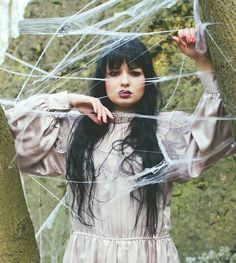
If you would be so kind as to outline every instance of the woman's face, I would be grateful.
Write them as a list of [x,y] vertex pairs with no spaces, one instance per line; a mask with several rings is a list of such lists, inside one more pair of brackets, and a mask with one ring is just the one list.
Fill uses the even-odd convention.
[[106,73],[106,78],[105,82],[106,92],[108,97],[115,106],[115,111],[131,111],[134,109],[134,105],[138,103],[144,94],[145,84],[145,78],[143,70],[140,68],[129,69],[126,63],[123,63],[119,69],[115,69],[111,71],[107,68]]

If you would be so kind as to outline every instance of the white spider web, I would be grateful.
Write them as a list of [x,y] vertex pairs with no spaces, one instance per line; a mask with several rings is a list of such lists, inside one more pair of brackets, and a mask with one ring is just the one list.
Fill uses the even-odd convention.
[[[15,100],[10,98],[6,99],[2,97],[0,102],[7,107],[14,105],[18,102],[33,95],[44,93],[53,93],[66,89],[68,83],[81,82],[80,93],[82,89],[84,94],[88,94],[88,82],[92,80],[91,75],[100,56],[101,52],[105,47],[112,49],[119,45],[121,38],[124,42],[137,37],[141,37],[145,41],[146,37],[157,36],[156,41],[147,47],[150,51],[158,45],[162,40],[176,32],[176,29],[156,32],[151,32],[147,31],[149,25],[152,17],[166,8],[170,8],[180,1],[172,0],[154,0],[132,1],[126,4],[125,10],[120,11],[120,1],[114,0],[110,0],[100,4],[95,0],[88,3],[85,7],[69,17],[59,17],[36,19],[26,19],[22,21],[19,26],[21,34],[37,35],[45,37],[44,49],[34,64],[19,58],[13,54],[6,53],[6,57],[24,67],[24,71],[18,71],[5,64],[1,66],[1,69],[6,72],[23,78],[23,82],[19,89]],[[39,200],[38,216],[39,214],[39,228],[36,234],[39,245],[42,262],[60,262],[65,246],[65,241],[70,231],[68,215],[69,215],[70,208],[60,194],[57,197],[57,191],[52,186],[52,190],[44,183],[48,181],[56,181],[63,185],[66,183],[64,178],[46,178],[42,179],[34,176],[30,176],[31,180],[39,186],[37,195]],[[179,85],[180,80],[186,77],[199,75],[199,72],[193,71],[192,72],[184,71],[185,59],[181,57],[179,70],[174,74],[160,76],[154,79],[146,80],[153,83],[162,82],[175,81],[174,90],[164,109],[167,109]],[[49,63],[45,62],[44,57],[49,52],[53,52],[53,43],[61,39],[72,40],[73,45]],[[47,192],[49,197],[55,200],[55,206],[50,214],[46,219],[42,218],[41,198],[42,192]],[[199,28],[202,35],[204,30],[208,24],[202,24],[198,15],[197,4],[195,0],[195,21]],[[148,184],[161,182],[167,178],[163,174],[154,181],[148,179],[142,182],[142,186]],[[141,186],[135,182],[132,187],[124,188],[122,193],[127,193]],[[199,40],[197,47],[198,50],[205,52],[207,47]],[[162,166],[151,167],[154,174],[157,169],[162,169]],[[53,114],[62,116],[69,113],[54,112]],[[140,116],[136,115],[136,117],[157,118],[152,116]],[[135,175],[137,179],[142,177],[143,173]],[[45,114],[40,112],[30,112],[30,114]],[[222,50],[220,49],[222,56],[227,60]],[[219,149],[225,145],[219,145]],[[187,160],[180,160],[184,163]],[[145,174],[151,171],[144,171]],[[52,228],[56,229],[54,233]],[[235,65],[231,66],[235,69]]]

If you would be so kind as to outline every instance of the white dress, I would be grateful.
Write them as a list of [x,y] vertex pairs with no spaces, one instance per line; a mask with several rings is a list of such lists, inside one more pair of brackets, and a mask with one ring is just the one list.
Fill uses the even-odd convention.
[[[165,202],[160,198],[158,205],[158,224],[156,237],[151,238],[145,230],[145,209],[142,210],[136,229],[134,227],[138,206],[138,201],[130,197],[130,191],[136,182],[121,171],[120,164],[124,156],[117,150],[110,151],[114,141],[122,139],[126,136],[130,118],[118,117],[106,136],[96,149],[94,156],[95,169],[103,163],[100,173],[96,175],[94,213],[96,217],[92,228],[80,223],[78,219],[71,217],[73,232],[70,237],[64,257],[63,263],[175,263],[179,262],[177,251],[170,235],[171,226],[170,215],[170,208],[172,181],[182,182],[198,176],[217,160],[226,154],[230,154],[235,150],[231,146],[233,142],[227,122],[218,120],[213,118],[206,121],[204,118],[221,116],[223,112],[220,95],[217,91],[217,84],[212,74],[203,73],[201,77],[205,91],[194,113],[190,115],[180,112],[164,112],[159,114],[157,135],[158,141],[168,167],[165,178],[168,182],[165,191]],[[42,175],[50,175],[65,174],[65,159],[67,147],[66,143],[72,120],[61,116],[50,115],[50,111],[57,110],[65,111],[69,109],[66,93],[59,93],[52,95],[39,95],[22,102],[7,112],[10,126],[16,139],[16,149],[21,170],[30,173]],[[135,162],[134,168],[138,175],[142,171],[142,167]],[[38,110],[47,112],[47,115],[37,114]],[[36,115],[26,113],[33,110]],[[127,149],[128,154],[132,149]],[[27,106],[27,110],[22,110]]]

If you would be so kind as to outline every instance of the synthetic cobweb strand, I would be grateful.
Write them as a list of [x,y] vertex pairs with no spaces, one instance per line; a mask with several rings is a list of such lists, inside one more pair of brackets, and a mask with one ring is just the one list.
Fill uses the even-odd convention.
[[[40,218],[43,218],[36,233],[36,238],[38,242],[39,246],[40,254],[42,263],[53,263],[62,262],[62,257],[64,253],[66,245],[66,241],[69,237],[71,229],[69,220],[70,208],[65,201],[65,197],[60,200],[53,192],[48,189],[48,185],[47,181],[47,188],[41,182],[45,182],[45,178],[40,178],[29,176],[32,180],[33,186],[36,182],[36,187],[38,184],[39,192],[38,190],[39,206],[38,213]],[[49,213],[45,211],[45,207],[49,205],[54,203],[51,199],[57,200],[58,203],[45,220],[45,216]],[[29,183],[28,176],[23,176],[24,180],[27,180],[28,185]],[[31,194],[28,188],[29,199],[32,199]],[[34,186],[33,190],[37,189]],[[37,196],[34,191],[34,196]],[[51,188],[52,185],[48,184]],[[34,222],[38,220],[34,220]]]
[[[40,84],[48,81],[48,79],[53,78],[54,75],[57,74],[70,65],[74,63],[74,61],[80,61],[78,60],[85,58],[83,57],[93,56],[99,53],[100,53],[101,48],[97,50],[95,50],[96,46],[94,48],[94,44],[91,40],[89,43],[90,45],[92,44],[92,48],[87,45],[84,49],[84,53],[80,50],[77,54],[72,54],[73,49],[77,49],[76,48],[78,44],[76,45],[69,51],[67,56],[60,62],[59,62],[57,66],[55,64],[54,70],[52,70],[52,72],[46,74],[38,67],[39,63],[36,63],[35,66],[31,67],[32,71],[31,72],[28,76],[27,80],[23,86],[22,90],[21,90],[18,97],[19,99],[21,94],[24,90],[25,87],[27,91],[27,83],[33,74],[35,68],[37,71],[37,73],[43,74],[43,76],[38,78],[41,78],[41,82]],[[36,93],[40,92],[43,90],[44,86],[42,84],[42,88],[37,89],[37,82],[34,83],[35,87]],[[108,41],[114,41],[109,39],[102,42],[104,44],[102,45],[107,45]],[[44,232],[44,229],[42,232],[41,229],[39,233],[40,238]],[[54,257],[53,259],[51,255],[51,260],[50,262],[56,262],[55,258]],[[96,56],[95,56],[94,63],[100,57]],[[48,47],[50,46],[51,42],[49,41]],[[52,192],[53,199],[55,196]],[[43,224],[43,227],[47,225],[48,224]],[[38,61],[39,62],[42,57],[42,55]],[[130,20],[128,24],[131,24]],[[102,32],[105,36],[104,32]],[[95,38],[92,39],[95,40]],[[109,38],[111,37],[110,35]],[[80,79],[82,78],[77,78]],[[151,80],[154,81],[156,80]]]
[[186,56],[182,55],[182,62],[178,77],[176,85],[174,90],[170,98],[164,107],[163,110],[166,110],[170,104],[172,100],[174,97],[179,85],[183,69],[184,65],[185,57]]
[[[41,19],[29,19],[23,20],[20,24],[20,32],[23,34],[49,34],[54,35],[56,32],[59,36],[63,36],[73,34],[80,35],[94,34],[96,35],[102,33],[102,35],[109,34],[113,35],[119,30],[124,29],[142,19],[148,17],[153,14],[159,11],[163,8],[170,7],[176,3],[176,0],[143,0],[132,6],[123,11],[115,13],[111,16],[95,23],[92,25],[90,20],[111,9],[115,10],[114,9],[116,4],[119,4],[120,1],[116,0],[110,0],[91,9],[82,13],[80,12],[70,17],[55,18]],[[116,22],[118,18],[122,18],[122,22],[118,26],[113,22]],[[123,36],[127,32],[117,32]],[[107,30],[107,26],[112,27]]]
[[[152,1],[142,1],[122,12],[116,13],[113,16],[93,24],[90,23],[90,19],[93,18],[112,7],[113,8],[117,3],[117,1],[108,1],[108,2],[93,8],[88,11],[82,12],[81,11],[70,17],[46,19],[28,20],[23,21],[21,25],[22,33],[39,34],[49,33],[54,35],[45,49],[49,47],[51,42],[55,36],[59,33],[60,36],[65,36],[71,34],[80,34],[77,29],[81,27],[80,22],[85,30],[82,34],[83,37],[91,33],[95,35],[102,35],[102,37],[107,35],[112,36],[117,33],[117,30],[124,29],[131,25],[131,26],[144,17],[148,17],[154,12],[166,7],[172,6],[177,1],[156,1],[154,6]],[[94,55],[94,48],[91,48],[92,53],[87,51],[79,55],[73,55],[71,60],[70,55],[74,47],[68,52],[68,53],[51,72],[47,73],[45,76],[34,82],[34,83],[41,82],[40,87],[51,78],[55,78],[68,80],[73,79],[88,79],[90,78],[76,77],[63,77],[57,76],[63,69],[73,63],[90,55]],[[202,26],[202,24],[198,14],[198,2],[195,0],[194,7],[194,14],[196,23]],[[35,68],[37,70],[36,63],[29,75],[20,92],[18,98],[23,91]],[[104,27],[117,21],[118,18],[123,18],[122,23],[118,26],[115,24],[107,29]],[[117,42],[112,39],[108,39],[112,41],[110,48],[115,48]],[[24,28],[29,29],[29,24],[34,25],[32,31],[24,31]],[[43,88],[39,90],[35,86],[34,92],[44,91]],[[102,45],[107,44],[107,39],[102,39]],[[125,37],[126,32],[118,32],[123,37]],[[42,28],[47,31],[40,31],[45,21],[46,25]],[[59,85],[59,88],[67,82],[66,81]],[[133,37],[136,37],[138,33],[140,32],[135,32]],[[166,77],[160,79],[157,81],[164,81]],[[98,60],[98,56],[95,56],[94,61]],[[99,33],[100,28],[102,28],[103,32]],[[50,33],[51,28],[54,30]],[[169,75],[166,79],[170,79]],[[38,61],[42,58],[41,55]],[[150,12],[150,5],[152,8]],[[160,33],[159,31],[154,33]],[[93,41],[89,42],[93,44]]]
[[[57,118],[68,118],[69,122],[72,124],[77,117],[82,114],[76,110],[72,110],[69,112],[52,112],[36,110],[32,109],[28,101],[23,101],[14,107],[14,112],[10,113],[12,118],[18,118],[21,116],[29,116],[29,124],[38,116],[42,118],[52,117]],[[214,122],[217,121],[235,120],[236,118],[224,116],[220,117],[208,116],[210,117],[204,117],[192,115],[184,115],[180,113],[175,113],[175,115],[170,115],[171,119],[168,120],[174,122],[186,123],[190,126],[193,119],[196,121]],[[121,116],[129,118],[133,118],[133,117],[145,119],[152,119],[160,121],[164,121],[168,122],[167,116],[160,114],[162,115],[149,115],[122,113],[114,113],[115,116],[119,118]],[[21,142],[23,143],[24,134],[28,127],[27,124],[18,136],[18,146]],[[11,123],[11,119],[9,117],[9,125],[15,125]],[[35,97],[35,99],[39,99],[39,97]],[[14,163],[14,160],[11,162]]]
[[[171,31],[157,32],[151,33],[139,31],[148,23],[148,18],[153,14],[163,8],[169,7],[178,1],[141,1],[122,12],[118,12],[102,21],[97,21],[91,24],[94,18],[116,6],[120,2],[112,0],[92,8],[84,12],[81,11],[70,17],[32,20],[25,20],[20,24],[22,34],[39,34],[52,35],[44,51],[39,58],[35,65],[25,64],[32,71],[25,75],[27,79],[18,95],[19,100],[23,96],[24,92],[33,91],[27,94],[36,94],[40,92],[52,92],[51,86],[55,84],[55,89],[65,85],[67,81],[75,79],[82,80],[92,80],[92,78],[77,76],[73,76],[73,73],[65,76],[60,75],[65,70],[71,67],[74,63],[81,62],[86,59],[85,67],[91,66],[99,59],[100,53],[104,46],[114,49],[119,45],[121,39],[128,40],[140,36],[144,36],[152,34],[169,34],[176,30]],[[126,178],[118,180],[122,190],[116,198],[122,195],[127,194],[134,190],[146,185],[174,180],[174,178],[171,178],[172,173],[167,171],[168,166],[165,162],[155,167],[148,169],[141,173],[136,174],[131,178]],[[56,37],[70,36],[80,36],[77,42],[59,62],[54,63],[53,68],[49,71],[42,69],[40,63],[45,53],[50,47]],[[56,195],[50,192],[51,198],[56,198],[58,203],[53,212],[41,227],[36,237],[42,236],[46,228],[50,228],[55,221],[55,215],[61,207],[65,207],[70,210],[70,208],[64,201],[57,198]],[[176,90],[181,77],[195,75],[196,73],[183,74],[181,68],[179,74],[147,80],[147,82],[160,82],[173,79],[177,79]],[[49,114],[61,117],[70,117],[70,113],[63,113],[59,112],[47,113],[37,112],[31,111],[32,117],[38,114],[45,114],[45,118]],[[104,182],[96,181],[98,182],[73,182],[76,183],[100,183],[104,184],[104,190],[110,191],[109,185],[113,183],[108,181]],[[190,160],[182,160],[177,163],[178,169],[183,169]],[[135,117],[152,118],[159,118],[155,116],[143,116],[135,115]],[[57,257],[51,256],[51,262],[58,262]],[[13,103],[12,101],[0,100],[7,105]],[[85,40],[85,45],[77,51],[79,46]],[[97,1],[93,1],[85,8],[89,8]],[[33,88],[29,82],[34,77]],[[49,191],[47,188],[40,185],[45,191]],[[87,36],[92,37],[86,42]],[[47,180],[56,180],[54,177]],[[121,20],[119,25],[115,24]],[[135,30],[137,25],[139,30]],[[198,25],[202,26],[201,21]],[[149,174],[154,176],[145,176]],[[122,32],[126,30],[130,32]],[[158,177],[154,175],[158,173]],[[55,82],[58,80],[62,82]],[[230,142],[223,142],[226,144]],[[115,199],[109,200],[114,201]]]
[[[83,182],[71,182],[74,183],[98,184],[102,185],[102,190],[105,195],[108,196],[107,201],[102,203],[105,207],[109,203],[110,206],[114,202],[119,202],[120,198],[128,195],[133,191],[145,186],[152,184],[160,183],[164,183],[172,181],[180,181],[188,180],[188,166],[189,162],[203,163],[213,155],[211,154],[216,154],[222,150],[227,145],[231,143],[231,141],[225,141],[225,142],[217,146],[213,152],[211,152],[203,158],[195,158],[191,160],[187,157],[183,159],[179,160],[173,160],[170,164],[165,161],[151,168],[148,168],[143,171],[132,176],[117,177],[112,180],[107,178],[107,180],[98,180],[91,182],[87,181]],[[63,210],[64,207],[72,212],[70,207],[65,204],[65,196],[59,202],[50,215],[44,222],[41,226],[36,235],[38,239],[41,235],[45,235],[45,231],[50,230],[56,222],[58,215],[58,211]],[[35,181],[40,184],[37,177],[33,176],[34,180]],[[102,235],[106,237],[106,233],[99,233]],[[52,256],[55,257],[53,253],[50,256],[52,261]],[[58,180],[55,178],[49,178],[52,180]],[[180,177],[175,177],[177,173]],[[53,193],[49,193],[51,194],[55,197]],[[48,191],[44,186],[43,188]]]
[[[126,19],[124,17],[124,21],[118,27],[118,29],[123,29],[127,27],[127,25],[131,25],[135,23],[145,16],[148,17],[150,13],[165,7],[169,7],[175,3],[175,1],[163,1],[155,2],[155,8],[152,7],[151,12],[148,8],[147,1],[141,1],[141,2],[123,12],[121,12],[100,22],[88,26],[88,31],[85,26],[85,34],[82,35],[82,38],[92,32],[96,35],[99,35],[95,29],[100,27],[111,23],[117,20],[118,18],[127,16],[132,18]],[[53,36],[45,49],[49,47],[57,32],[62,33],[60,29],[64,28],[62,36],[68,35],[71,31],[74,34],[79,34],[78,31],[74,32],[70,25],[71,24],[78,26],[81,25],[78,23],[83,23],[84,18],[88,24],[89,23],[89,19],[105,11],[117,3],[117,1],[109,1],[104,4],[85,12],[79,12],[71,17],[50,19],[46,19],[46,25],[45,30],[50,30],[50,24],[52,24],[54,31],[52,32]],[[94,52],[98,53],[101,49],[96,49],[96,44],[94,48],[94,41],[90,41],[90,43],[93,43],[92,52],[91,54],[88,49],[85,53],[74,55],[70,58],[69,58],[73,49],[77,46],[80,41],[78,41],[75,45],[54,69],[43,77],[36,81],[33,83],[41,82],[39,85],[34,87],[34,93],[46,91],[42,86],[45,84],[47,88],[50,78],[57,79],[67,79],[67,77],[56,76],[56,74],[59,74],[63,69],[80,60],[91,55],[94,55]],[[44,20],[36,19],[38,20],[27,20],[23,21],[21,26],[22,30],[22,34],[28,32],[28,33],[41,34],[46,33],[40,31],[40,27],[38,28]],[[110,33],[113,37],[117,30],[117,27],[107,30],[108,33],[102,32],[102,37]],[[28,81],[34,70],[34,67],[23,85],[18,97],[18,99],[26,86]],[[36,27],[33,27],[33,31],[24,31],[23,28],[28,28],[27,23],[35,23]],[[75,77],[68,77],[68,79],[85,79],[87,78]],[[100,41],[104,46],[109,39],[102,39],[102,42]],[[116,43],[112,38],[111,48],[115,47]],[[58,88],[65,85],[66,81],[60,84]],[[121,36],[124,37],[126,33],[121,31]],[[42,57],[42,54],[35,66],[35,70],[39,61]],[[55,23],[57,25],[57,29],[55,32]],[[95,61],[99,58],[95,56],[94,61]],[[142,7],[142,13],[140,14],[140,11]],[[65,31],[65,23],[67,27]],[[147,9],[143,10],[144,6]],[[164,33],[162,32],[154,32],[157,33]],[[57,19],[59,19],[59,25],[58,23]],[[160,79],[161,81],[165,79]],[[53,90],[57,89],[55,87]],[[81,50],[78,51],[81,53]],[[38,89],[39,87],[43,88]]]
[[[110,1],[91,9],[91,10],[76,14],[70,17],[56,19],[47,19],[45,30],[50,32],[51,26],[53,29],[51,33],[52,37],[35,65],[37,67],[44,54],[51,44],[56,35],[61,32],[62,28],[65,28],[66,23],[67,30],[63,32],[63,36],[68,35],[71,33],[79,35],[78,28],[82,27],[84,31],[82,33],[82,38],[90,34],[96,35],[93,39],[95,41],[89,41],[84,48],[84,52],[81,53],[81,50],[73,52],[70,50],[66,56],[54,68],[48,75],[51,76],[58,74],[75,63],[77,63],[85,58],[89,61],[87,65],[88,67],[92,62],[96,62],[102,49],[105,45],[109,48],[113,48],[119,44],[121,39],[123,39],[127,36],[125,32],[121,32],[117,35],[117,31],[127,29],[129,30],[136,27],[137,23],[144,19],[145,17],[149,17],[162,8],[169,7],[177,1],[170,1],[142,1],[124,11],[107,18],[102,21],[93,22],[96,16],[108,10],[115,5],[118,1]],[[27,87],[27,84],[35,69],[32,69],[29,75],[17,97],[19,99],[24,91]],[[25,31],[21,31],[23,32],[44,34],[46,32],[40,32],[40,30],[37,26],[33,28],[33,32]],[[48,76],[41,78],[39,86],[42,87],[43,83],[48,83]],[[29,20],[29,22],[38,25],[45,20]],[[22,22],[21,28],[27,28],[27,19],[26,22]],[[117,21],[122,17],[122,21],[117,27]],[[78,41],[72,49],[75,50],[78,44]],[[133,38],[137,37],[137,33],[134,33]],[[37,93],[37,84],[34,89]]]
[[207,51],[207,46],[205,34],[207,34],[210,38],[213,43],[217,48],[225,61],[227,62],[234,72],[236,72],[236,65],[233,65],[230,59],[225,54],[223,50],[217,43],[213,37],[211,35],[208,29],[208,26],[213,26],[218,24],[216,23],[212,23],[208,22],[206,23],[202,23],[200,16],[199,7],[199,0],[194,0],[194,16],[195,24],[197,29],[196,50],[200,53],[206,53]]

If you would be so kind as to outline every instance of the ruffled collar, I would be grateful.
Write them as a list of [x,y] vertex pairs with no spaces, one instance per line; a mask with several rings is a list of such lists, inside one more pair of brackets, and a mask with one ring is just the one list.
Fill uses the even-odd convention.
[[132,113],[115,113],[114,116],[115,118],[114,123],[130,123],[133,118],[136,115]]

